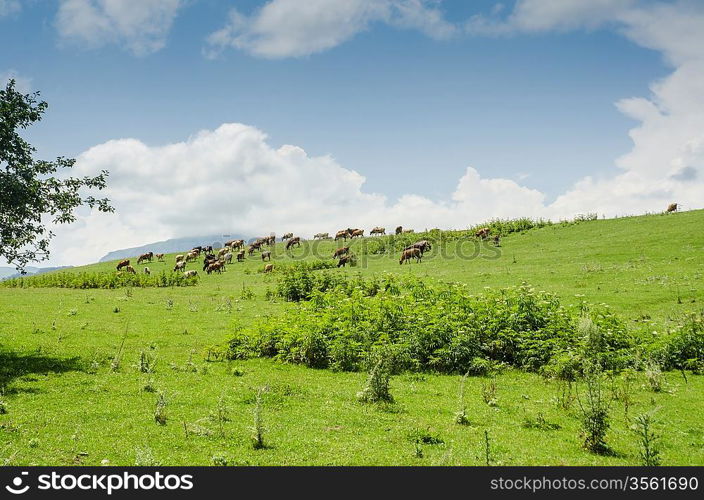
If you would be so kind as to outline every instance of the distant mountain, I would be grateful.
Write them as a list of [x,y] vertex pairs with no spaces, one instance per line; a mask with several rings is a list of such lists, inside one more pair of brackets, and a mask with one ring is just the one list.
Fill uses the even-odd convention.
[[[35,275],[57,270],[64,269],[72,267],[72,266],[47,267],[41,268],[30,266],[25,267],[26,274],[24,276],[28,276]],[[23,276],[17,271],[15,267],[0,267],[0,280],[12,279]]]
[[110,252],[99,260],[102,262],[138,256],[141,254],[151,251],[155,253],[172,253],[185,251],[200,245],[204,246],[211,245],[214,247],[222,247],[224,240],[237,239],[248,239],[244,237],[234,234],[225,238],[221,235],[177,238],[153,243],[137,247],[117,250]]

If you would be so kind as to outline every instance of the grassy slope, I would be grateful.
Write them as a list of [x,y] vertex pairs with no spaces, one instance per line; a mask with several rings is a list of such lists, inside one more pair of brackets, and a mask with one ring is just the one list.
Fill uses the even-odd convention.
[[[25,464],[101,463],[132,464],[139,449],[147,449],[163,464],[210,464],[214,456],[223,456],[231,463],[280,464],[482,464],[483,430],[489,430],[497,462],[508,464],[637,464],[637,445],[620,402],[613,402],[613,427],[608,440],[618,454],[610,457],[593,456],[580,448],[576,405],[566,412],[553,402],[559,388],[531,374],[509,372],[498,377],[498,407],[489,407],[481,399],[482,378],[467,380],[466,397],[471,427],[453,425],[452,416],[457,409],[458,376],[405,375],[394,378],[391,386],[398,403],[391,412],[355,403],[355,393],[363,386],[366,375],[313,370],[261,360],[233,363],[208,363],[203,359],[207,346],[226,342],[236,324],[246,324],[257,315],[276,313],[291,305],[264,301],[264,291],[275,286],[275,277],[257,273],[263,266],[258,257],[232,265],[223,276],[205,276],[197,287],[166,289],[102,290],[25,289],[0,288],[0,376],[7,386],[3,399],[9,413],[0,416],[0,463]],[[568,305],[582,300],[606,303],[634,322],[649,319],[657,331],[687,311],[697,310],[704,299],[704,233],[704,211],[590,222],[568,227],[551,227],[505,237],[499,258],[492,246],[481,247],[479,258],[465,258],[476,250],[471,242],[438,247],[422,264],[398,266],[397,256],[370,256],[361,266],[339,272],[372,274],[387,271],[469,283],[479,292],[485,287],[511,286],[526,281],[541,289],[557,292]],[[666,464],[704,464],[704,427],[697,416],[704,403],[704,376],[690,376],[688,385],[678,373],[667,374],[670,392],[656,394],[646,390],[640,374],[631,415],[657,408]],[[254,389],[266,383],[271,389],[264,398],[264,416],[272,448],[256,451],[249,444]],[[168,397],[168,425],[157,426],[152,419],[156,395],[142,390],[148,379]],[[418,459],[408,433],[428,427],[444,439],[444,444],[423,447],[424,458]],[[550,431],[521,428],[525,416],[540,414],[562,428]],[[158,357],[156,372],[147,376],[134,368],[142,349]],[[223,428],[207,419],[222,395],[231,413]],[[331,254],[335,243],[327,242],[294,250],[294,255]],[[126,333],[121,368],[114,374],[109,365]],[[154,273],[172,266],[173,255],[166,262],[148,264]],[[113,270],[114,262],[87,266],[87,270]],[[290,261],[278,243],[274,262]],[[192,359],[197,373],[180,371]],[[243,286],[254,293],[254,299],[242,299]],[[236,365],[245,375],[235,378],[230,371]],[[184,423],[197,432],[185,436]]]

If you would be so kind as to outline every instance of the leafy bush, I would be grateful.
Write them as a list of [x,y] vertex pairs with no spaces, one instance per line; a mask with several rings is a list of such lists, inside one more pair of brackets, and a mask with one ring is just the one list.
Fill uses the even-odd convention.
[[12,288],[64,288],[87,289],[97,288],[104,289],[112,289],[126,287],[155,287],[188,286],[195,285],[198,281],[198,277],[186,277],[181,273],[138,274],[114,272],[55,272],[17,278],[0,282],[0,286]]
[[[281,361],[304,364],[312,367],[354,371],[363,369],[381,348],[389,352],[393,370],[432,370],[445,373],[487,374],[502,364],[533,370],[546,366],[554,356],[584,356],[579,347],[583,341],[574,318],[551,293],[537,292],[526,285],[475,295],[463,284],[434,284],[412,277],[402,278],[384,275],[365,280],[360,277],[341,275],[330,277],[307,271],[296,270],[281,278],[279,285],[282,294],[291,299],[297,298],[299,303],[280,316],[264,318],[247,330],[239,331],[230,342],[228,357],[234,359],[256,356],[275,357]],[[631,342],[624,327],[608,313],[593,313],[601,337],[587,341],[582,351],[603,360],[622,359]]]

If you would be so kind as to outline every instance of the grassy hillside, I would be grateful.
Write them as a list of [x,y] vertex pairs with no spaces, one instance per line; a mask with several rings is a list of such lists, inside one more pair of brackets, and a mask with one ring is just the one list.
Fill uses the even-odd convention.
[[[613,395],[630,386],[628,401],[616,398],[611,404],[612,427],[606,438],[614,453],[595,456],[581,447],[578,403],[564,396],[564,384],[512,369],[497,374],[495,404],[486,404],[481,394],[490,390],[493,378],[469,377],[464,388],[469,426],[454,423],[461,377],[426,373],[397,375],[390,382],[396,405],[362,405],[355,400],[368,375],[310,369],[263,359],[239,361],[208,361],[208,348],[224,346],[237,329],[263,316],[283,314],[294,305],[266,297],[275,290],[279,272],[262,274],[263,263],[257,256],[231,265],[223,275],[204,275],[195,287],[84,289],[0,287],[0,414],[0,464],[126,464],[159,462],[165,464],[484,464],[484,431],[490,436],[492,462],[506,464],[638,464],[638,438],[631,428],[636,415],[654,410],[665,464],[704,464],[704,427],[697,416],[704,403],[704,377],[692,374],[666,373],[665,391],[651,392],[644,373],[614,376],[609,389]],[[665,331],[689,312],[700,311],[704,295],[704,210],[681,213],[554,225],[505,236],[498,247],[466,238],[435,245],[420,264],[398,265],[398,252],[375,254],[372,238],[351,243],[359,265],[330,272],[369,276],[385,273],[410,274],[427,279],[465,283],[476,292],[528,282],[537,289],[556,293],[567,307],[576,310],[580,302],[605,303],[634,327]],[[330,242],[306,242],[288,254],[278,242],[272,262],[279,268],[300,260],[329,259],[337,244]],[[257,389],[268,386],[261,403],[267,448],[256,450],[250,444]],[[72,273],[114,271],[115,261],[70,269]],[[158,425],[153,417],[160,393],[165,397],[166,425]],[[147,263],[153,273],[168,272],[175,262],[173,253],[162,263]]]

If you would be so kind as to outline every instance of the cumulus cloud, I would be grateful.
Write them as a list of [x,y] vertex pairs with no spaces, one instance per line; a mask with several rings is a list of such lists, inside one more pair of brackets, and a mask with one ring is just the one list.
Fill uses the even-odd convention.
[[8,15],[16,13],[20,11],[21,7],[19,0],[0,0],[0,17],[8,16]]
[[178,12],[184,5],[184,0],[61,0],[56,19],[56,27],[62,40],[93,48],[101,47],[108,44],[115,44],[125,48],[136,55],[143,56],[164,48],[169,31]]
[[112,249],[137,245],[172,237],[212,234],[234,234],[259,235],[292,231],[304,235],[351,226],[370,227],[380,224],[394,227],[400,223],[421,229],[433,227],[464,227],[493,216],[511,216],[516,204],[521,207],[521,214],[541,215],[543,194],[504,179],[482,179],[476,170],[468,168],[451,197],[444,201],[435,201],[419,195],[407,195],[392,204],[384,195],[364,192],[365,178],[357,172],[344,168],[329,156],[310,157],[302,148],[289,145],[275,148],[268,144],[264,133],[253,127],[235,123],[223,125],[212,131],[202,131],[183,142],[153,147],[134,139],[113,140],[91,148],[78,157],[75,174],[90,175],[103,169],[110,170],[108,193],[116,209],[115,214],[83,213],[75,225],[55,227],[54,261],[62,264],[93,261]]
[[295,0],[271,0],[250,16],[246,16],[235,9],[231,10],[228,21],[223,28],[213,33],[207,38],[208,48],[206,52],[211,57],[228,47],[244,50],[254,55],[269,58],[298,57],[320,52],[338,46],[366,29],[373,23],[379,22],[406,29],[416,29],[433,38],[447,38],[455,32],[455,27],[445,20],[437,5],[437,0],[309,0],[302,2]]

